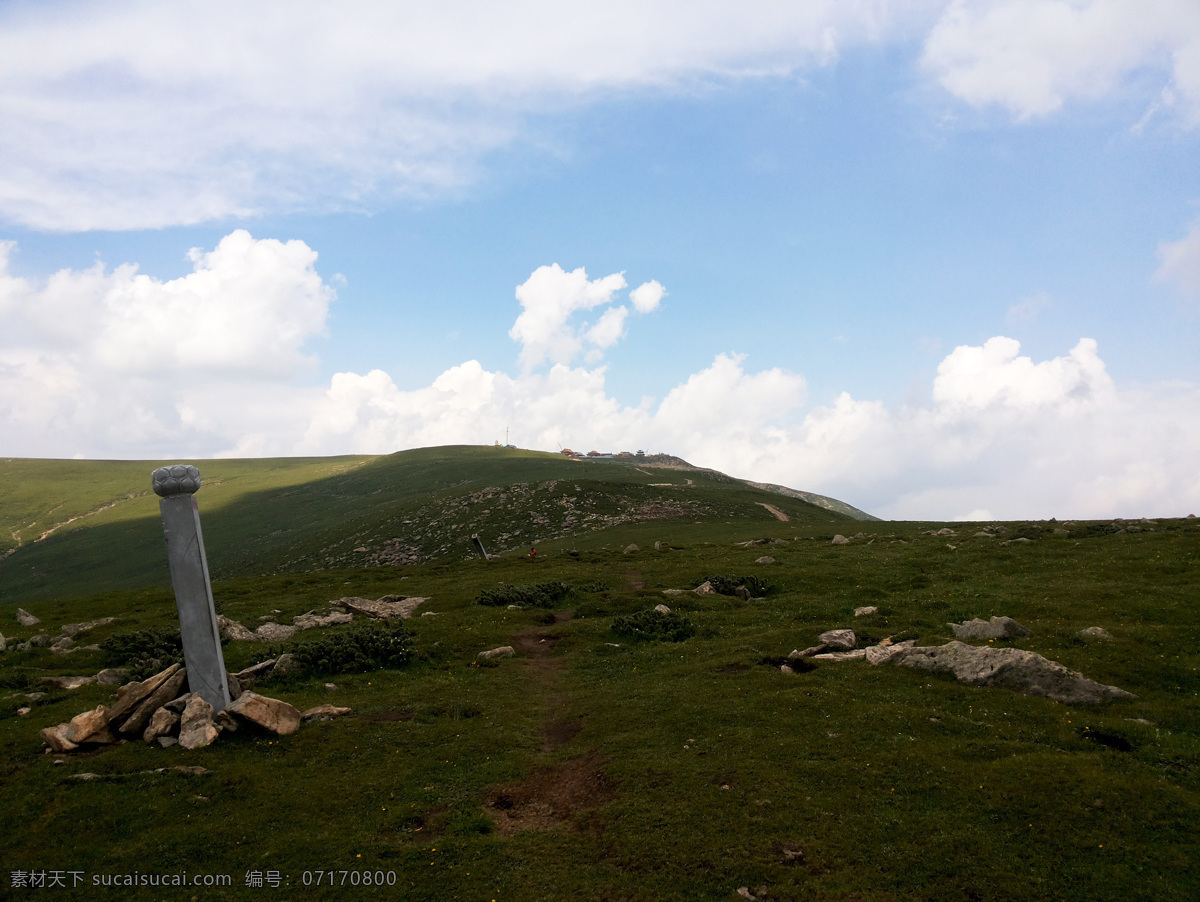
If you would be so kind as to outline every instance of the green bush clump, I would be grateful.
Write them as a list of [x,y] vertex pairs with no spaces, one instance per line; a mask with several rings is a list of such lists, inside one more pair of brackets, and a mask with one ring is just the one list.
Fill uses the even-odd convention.
[[761,596],[766,594],[769,588],[765,581],[755,576],[717,575],[708,577],[707,580],[718,594],[732,596],[736,594],[736,589],[743,586],[754,596]]
[[141,680],[176,663],[182,663],[184,659],[180,631],[161,628],[152,628],[135,632],[115,634],[102,642],[100,647],[103,662],[110,667],[128,667],[131,671],[130,679]]
[[695,634],[696,630],[689,618],[676,612],[663,613],[654,609],[646,609],[635,613],[615,618],[612,624],[612,630],[619,635],[631,638],[675,642],[683,641]]
[[411,662],[413,654],[412,637],[402,623],[383,623],[371,621],[354,625],[342,631],[327,633],[316,640],[299,644],[291,651],[302,672],[317,674],[332,674],[364,672],[379,669],[397,669]]
[[559,582],[546,582],[532,585],[517,585],[501,584],[498,588],[481,590],[476,600],[478,604],[489,606],[507,606],[513,604],[532,607],[553,608],[559,600],[566,596],[572,590],[569,585]]
[[574,591],[588,593],[597,593],[607,591],[611,588],[606,582],[595,581],[576,586]]

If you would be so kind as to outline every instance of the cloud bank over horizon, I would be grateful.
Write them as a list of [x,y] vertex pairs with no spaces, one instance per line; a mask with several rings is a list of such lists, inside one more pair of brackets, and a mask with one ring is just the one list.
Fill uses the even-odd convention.
[[997,109],[1021,123],[1115,94],[1135,99],[1152,116],[1200,127],[1200,7],[1192,0],[819,0],[795,5],[763,0],[698,5],[677,0],[618,0],[582,5],[570,16],[547,0],[426,4],[278,2],[160,4],[141,0],[109,5],[64,4],[61,13],[47,16],[35,3],[0,12],[0,160],[0,220],[39,230],[66,231],[156,228],[300,211],[376,210],[397,198],[453,197],[478,180],[493,151],[545,140],[534,123],[539,115],[588,107],[610,97],[696,93],[753,80],[793,80],[832,66],[855,47],[899,46],[912,56],[911,67],[941,101],[975,110]]
[[9,243],[0,248],[0,453],[9,456],[164,458],[381,453],[437,444],[489,444],[510,427],[516,445],[544,450],[635,450],[671,453],[739,477],[832,495],[885,518],[910,519],[1154,516],[1183,515],[1200,509],[1200,386],[1184,382],[1144,386],[1118,386],[1108,373],[1096,342],[1084,337],[1061,356],[1034,362],[1013,338],[994,336],[980,345],[960,345],[940,361],[927,400],[896,408],[842,393],[813,405],[804,375],[776,367],[753,371],[748,356],[724,349],[701,371],[687,374],[660,400],[624,406],[606,390],[604,352],[617,344],[638,315],[672,315],[667,287],[650,280],[628,293],[632,311],[617,296],[628,287],[621,272],[589,280],[584,268],[540,267],[514,292],[521,309],[509,334],[519,345],[516,374],[487,370],[475,359],[450,367],[425,387],[401,387],[383,370],[335,373],[327,385],[316,384],[308,343],[325,334],[335,293],[316,271],[317,254],[302,241],[259,239],[237,229],[210,251],[192,250],[190,275],[159,281],[130,264],[59,272],[40,283],[8,274]]

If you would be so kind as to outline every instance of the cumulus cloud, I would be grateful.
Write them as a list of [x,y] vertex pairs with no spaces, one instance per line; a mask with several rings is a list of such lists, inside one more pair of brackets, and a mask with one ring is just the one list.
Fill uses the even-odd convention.
[[[576,313],[612,303],[616,293],[628,286],[622,272],[589,281],[584,267],[566,273],[557,263],[539,268],[514,292],[523,309],[508,335],[522,345],[520,361],[526,371],[547,361],[556,364],[568,364],[587,348],[588,361],[594,363],[601,358],[602,352],[617,343],[625,334],[625,322],[630,309],[622,305],[608,307],[595,323],[587,323],[577,326],[571,322]],[[658,282],[644,283],[630,295],[638,313],[654,310],[665,291]]]
[[1174,283],[1186,296],[1195,299],[1200,299],[1200,221],[1194,225],[1186,236],[1178,241],[1161,243],[1159,247],[1160,266],[1156,273],[1157,279]]
[[5,454],[124,456],[143,453],[152,456],[201,448],[232,431],[279,423],[285,412],[296,407],[295,381],[312,371],[313,359],[303,351],[307,341],[324,333],[328,309],[335,296],[315,270],[316,253],[301,241],[257,240],[240,229],[225,237],[211,252],[195,248],[189,255],[194,271],[168,282],[139,273],[136,265],[124,264],[109,271],[101,262],[86,270],[60,270],[42,284],[10,275],[8,262],[12,244],[0,248],[0,423],[4,423]]
[[922,63],[947,91],[975,107],[999,105],[1021,120],[1053,114],[1071,100],[1091,101],[1107,96],[1144,71],[1159,72],[1159,83],[1167,90],[1160,98],[1178,97],[1191,124],[1200,123],[1200,6],[1191,0],[990,0],[970,3],[953,0],[926,38]]

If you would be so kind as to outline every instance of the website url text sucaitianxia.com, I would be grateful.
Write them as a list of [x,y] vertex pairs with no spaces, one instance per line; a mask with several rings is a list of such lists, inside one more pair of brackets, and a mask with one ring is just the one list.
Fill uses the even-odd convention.
[[[105,873],[92,873],[76,870],[35,869],[31,870],[12,870],[9,874],[9,887],[15,890],[66,889],[84,887],[232,887],[235,883],[233,876],[225,874],[155,873],[134,872],[117,874]],[[395,886],[396,876],[394,871],[351,869],[337,870],[305,870],[298,875],[298,881],[303,887],[322,886]],[[292,874],[273,870],[252,870],[245,872],[241,886],[255,888],[278,888],[292,885]]]

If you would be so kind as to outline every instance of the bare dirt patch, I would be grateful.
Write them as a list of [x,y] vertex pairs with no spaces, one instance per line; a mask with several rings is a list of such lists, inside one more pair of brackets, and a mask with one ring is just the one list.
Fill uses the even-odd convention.
[[487,796],[486,808],[494,819],[499,833],[506,836],[527,830],[548,830],[566,826],[580,830],[585,824],[579,815],[605,805],[616,796],[618,786],[603,772],[605,761],[594,751],[586,756],[536,768],[528,778],[518,783],[506,784],[492,788]]
[[788,515],[775,506],[767,503],[757,502],[781,522],[789,522],[790,518]]

